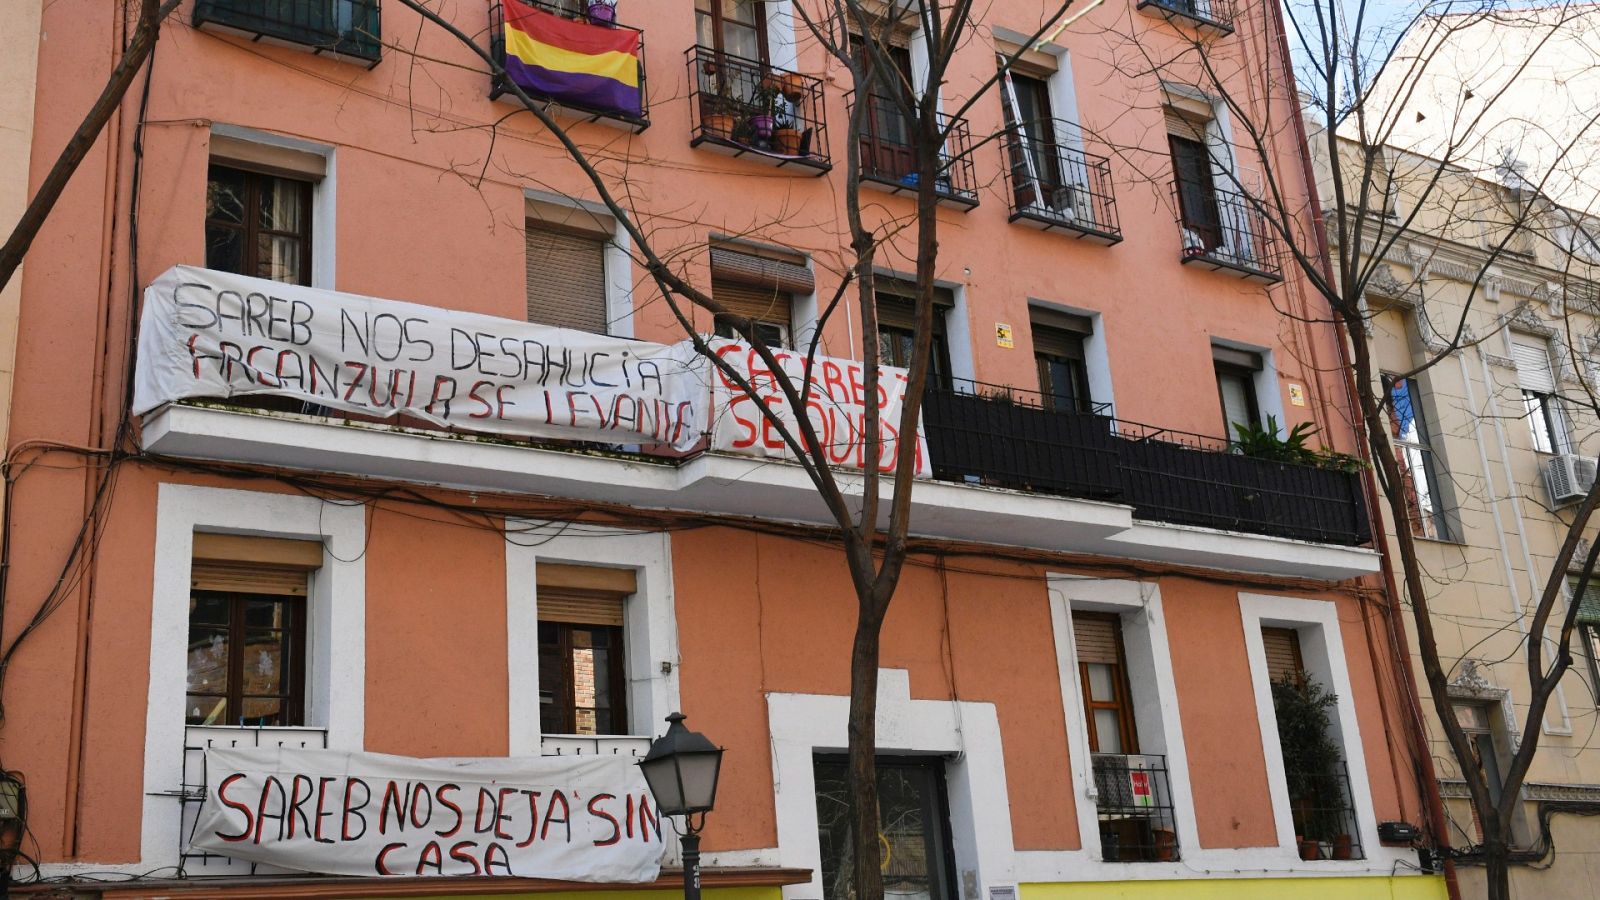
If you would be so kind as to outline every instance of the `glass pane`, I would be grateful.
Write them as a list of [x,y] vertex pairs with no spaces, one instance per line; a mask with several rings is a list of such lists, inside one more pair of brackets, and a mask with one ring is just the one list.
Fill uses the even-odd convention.
[[187,725],[219,725],[230,724],[227,714],[227,702],[225,697],[215,696],[189,695],[187,699],[185,720]]
[[609,687],[610,653],[606,646],[609,636],[604,632],[573,628],[572,639],[571,679],[575,712],[575,732],[579,734],[600,734],[602,725],[609,730],[610,724],[609,708],[611,704]]
[[815,788],[817,807],[823,894],[826,900],[854,900],[854,893],[852,881],[853,855],[850,839],[850,829],[846,766],[841,762],[819,760],[815,766]]
[[245,604],[245,623],[248,628],[282,628],[287,627],[286,614],[287,602],[274,600],[248,600]]
[[245,174],[238,171],[214,166],[210,171],[210,176],[207,188],[207,200],[206,219],[243,225],[245,210]]
[[223,226],[206,225],[206,267],[218,271],[242,274],[244,245],[242,230]]
[[1419,424],[1413,399],[1409,380],[1395,380],[1390,391],[1393,405],[1392,413],[1396,440],[1409,443],[1422,443]]
[[722,13],[725,23],[739,23],[747,25],[754,25],[757,21],[759,3],[754,0],[722,0]]
[[1484,707],[1473,705],[1457,704],[1455,709],[1458,722],[1463,729],[1478,729],[1487,730],[1489,726],[1487,711]]
[[285,717],[284,701],[279,698],[245,698],[243,702],[243,721],[239,724],[255,726],[281,726],[291,724]]
[[258,253],[257,276],[285,283],[302,283],[301,239],[262,234],[258,236]]
[[1093,713],[1097,746],[1092,749],[1096,752],[1107,753],[1123,753],[1120,731],[1120,721],[1117,711],[1108,709],[1094,709]]
[[1094,702],[1112,702],[1115,698],[1115,691],[1112,665],[1100,663],[1094,663],[1086,665],[1089,681],[1089,687],[1090,699]]
[[755,28],[738,24],[725,20],[723,24],[724,52],[730,55],[753,61],[761,60],[760,47],[758,33]]
[[303,208],[304,182],[274,177],[262,177],[261,182],[259,225],[261,229],[299,234],[304,234]]
[[930,823],[926,819],[926,812],[930,807],[928,792],[931,787],[928,770],[919,766],[880,766],[878,771],[883,883],[885,896],[903,900],[931,900],[934,896],[931,874],[938,861],[928,833]]
[[230,602],[225,596],[206,593],[191,594],[190,609],[190,624],[205,624],[226,625],[230,620]]
[[1239,424],[1255,425],[1254,417],[1250,413],[1251,385],[1241,376],[1230,373],[1218,373],[1218,386],[1227,426],[1227,438],[1231,440],[1237,439],[1237,433],[1232,425]]
[[278,631],[263,631],[251,630],[247,632],[243,654],[243,675],[242,694],[257,696],[283,693],[285,688],[283,669],[287,654],[284,646],[286,633]]
[[542,732],[557,734],[566,732],[565,710],[570,700],[565,689],[565,677],[566,669],[560,646],[559,626],[552,623],[539,623],[539,713]]
[[[708,12],[697,12],[696,19],[697,44],[706,47],[714,47],[714,23]],[[706,0],[701,0],[702,4]]]
[[226,627],[191,625],[189,633],[189,646],[187,660],[187,686],[189,690],[207,693],[225,693],[228,687],[229,658]]

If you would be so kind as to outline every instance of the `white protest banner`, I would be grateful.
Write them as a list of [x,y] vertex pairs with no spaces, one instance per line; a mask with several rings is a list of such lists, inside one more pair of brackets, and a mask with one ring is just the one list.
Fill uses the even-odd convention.
[[364,876],[483,875],[602,882],[650,882],[656,879],[664,849],[661,818],[633,758],[610,755],[512,758],[417,758],[289,747],[211,748],[206,749],[206,794],[191,843],[194,849],[252,862],[317,873]]
[[685,452],[699,442],[707,423],[707,362],[684,343],[665,346],[475,314],[317,289],[179,265],[157,278],[145,292],[133,412],[140,415],[166,402],[186,398],[222,398],[260,394],[286,396],[351,413],[387,418],[403,415],[434,425],[486,432],[628,444],[667,444]]
[[[739,341],[718,338],[709,342],[713,350],[755,389],[760,401],[750,396],[718,368],[713,376],[712,448],[743,455],[793,459],[787,444],[755,404],[763,403],[788,425],[795,423],[794,412],[775,375],[751,346]],[[806,400],[808,414],[831,465],[865,468],[866,457],[863,436],[867,399],[864,383],[864,366],[861,362],[819,356],[813,359],[810,374],[811,391]],[[908,381],[906,369],[880,366],[876,397],[883,437],[879,468],[886,473],[893,470],[899,446],[899,424]],[[774,350],[784,376],[799,394],[807,378],[804,353]],[[917,448],[915,470],[916,477],[931,477],[931,466],[919,415],[916,433]]]

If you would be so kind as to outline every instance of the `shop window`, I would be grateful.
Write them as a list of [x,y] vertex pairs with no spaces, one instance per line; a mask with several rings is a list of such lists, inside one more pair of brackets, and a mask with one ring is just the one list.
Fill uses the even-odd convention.
[[624,637],[624,607],[627,598],[636,591],[635,576],[631,570],[540,563],[537,568],[538,660],[540,727],[543,734],[588,735],[618,735],[628,733],[627,696]]
[[[879,755],[876,760],[880,818],[880,848],[884,896],[906,900],[956,900],[953,856],[943,759],[938,757],[902,757]],[[855,900],[848,811],[847,762],[843,756],[819,755],[815,761],[815,780],[824,900]]]

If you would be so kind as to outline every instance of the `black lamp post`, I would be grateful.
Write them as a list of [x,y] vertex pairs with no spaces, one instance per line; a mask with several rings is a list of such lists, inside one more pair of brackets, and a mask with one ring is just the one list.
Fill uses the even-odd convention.
[[690,731],[682,724],[686,717],[682,713],[674,712],[666,718],[669,727],[665,734],[655,741],[639,764],[661,814],[667,816],[684,816],[685,830],[681,838],[683,854],[685,900],[700,900],[699,833],[703,828],[705,815],[714,805],[722,751],[702,734]]

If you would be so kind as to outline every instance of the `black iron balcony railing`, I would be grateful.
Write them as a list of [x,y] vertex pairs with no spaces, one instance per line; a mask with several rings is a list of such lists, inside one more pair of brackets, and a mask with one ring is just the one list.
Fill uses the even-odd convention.
[[1358,819],[1354,808],[1348,771],[1342,759],[1332,772],[1312,774],[1287,772],[1290,783],[1303,785],[1301,796],[1291,796],[1291,813],[1296,834],[1301,843],[1302,859],[1364,859],[1364,852],[1360,839]]
[[1080,131],[1075,123],[1063,121],[1042,121],[1012,126],[1005,133],[1012,222],[1023,221],[1049,229],[1059,229],[1111,245],[1122,240],[1107,158],[1075,149],[1066,142]]
[[359,62],[370,68],[381,60],[380,0],[196,0],[192,22],[197,27],[216,27],[245,34],[259,40],[265,39],[305,47],[318,54],[327,54]]
[[[915,193],[919,187],[915,132],[916,123],[908,119],[890,98],[869,94],[866,101],[868,105],[862,130],[859,136],[861,176],[866,182],[894,193]],[[937,117],[940,128],[947,136],[940,151],[941,171],[936,177],[935,191],[941,203],[968,209],[978,204],[975,170],[972,162],[970,129],[964,119],[954,119],[942,113]],[[858,95],[852,92],[845,97],[852,120]]]
[[1211,185],[1179,181],[1174,183],[1174,194],[1182,245],[1181,260],[1184,264],[1195,264],[1215,270],[1228,270],[1244,278],[1270,283],[1282,281],[1282,266],[1278,243],[1267,221],[1252,198],[1240,192],[1216,188]]
[[[542,91],[525,84],[521,86],[530,99],[547,102],[583,121],[609,123],[637,133],[649,127],[648,87],[643,30],[613,21],[600,22],[591,19],[582,4],[552,0],[504,0],[490,6],[490,48],[492,56],[501,68],[506,68],[505,4],[516,3],[596,28],[614,29],[637,36],[638,53],[637,74],[637,103],[632,97],[608,96],[604,91],[591,92],[589,101],[581,101],[556,93],[568,86],[559,83],[559,76],[550,83],[551,91]],[[514,92],[504,78],[494,78],[491,82],[489,97],[493,100]],[[582,84],[574,78],[572,87],[575,95]]]
[[1097,410],[1063,409],[1040,394],[967,382],[928,390],[924,403],[924,429],[936,479],[1130,504],[1137,519],[1350,546],[1366,543],[1371,536],[1359,473],[1262,459],[1239,454],[1228,441],[1114,420]]
[[686,50],[690,86],[691,146],[704,146],[737,156],[750,154],[783,167],[792,164],[812,168],[818,175],[831,169],[826,123],[823,83],[820,79],[723,53],[702,45]]
[[1096,810],[1101,840],[1103,860],[1109,862],[1154,862],[1177,861],[1180,856],[1166,757],[1161,755],[1135,755],[1094,753],[1091,759],[1096,792]]
[[1205,30],[1210,30],[1220,34],[1228,34],[1234,32],[1234,13],[1231,0],[1139,0],[1137,7],[1140,11],[1172,21],[1184,22]]

